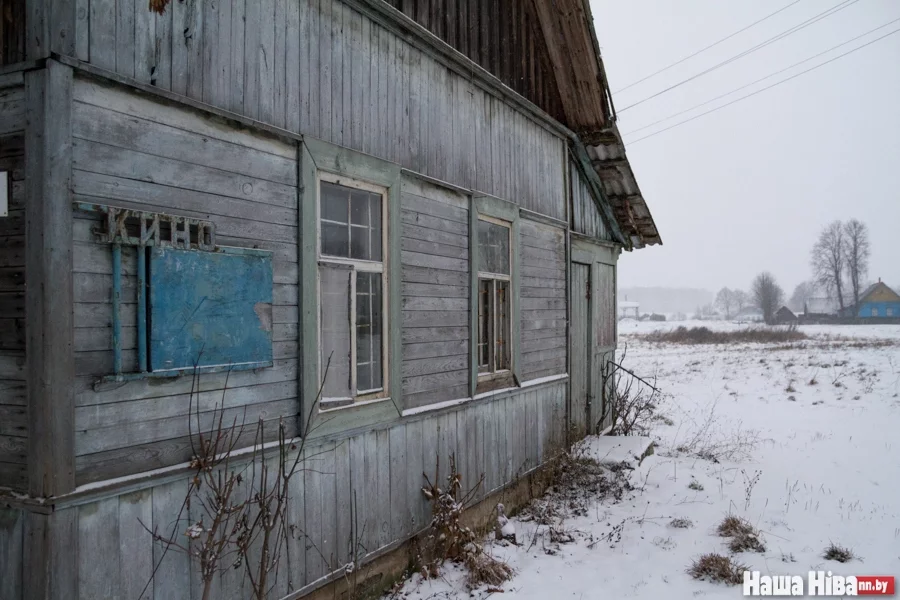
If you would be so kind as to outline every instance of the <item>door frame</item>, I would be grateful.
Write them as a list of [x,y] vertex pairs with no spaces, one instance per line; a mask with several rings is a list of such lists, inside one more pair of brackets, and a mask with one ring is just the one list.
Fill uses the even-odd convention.
[[[590,265],[591,299],[589,306],[590,313],[588,326],[591,333],[591,344],[588,368],[588,393],[587,404],[588,434],[605,432],[605,427],[598,432],[595,428],[607,402],[607,390],[602,388],[599,400],[594,393],[595,388],[594,383],[602,374],[595,371],[598,360],[602,366],[606,356],[616,351],[618,334],[617,279],[617,262],[622,247],[606,242],[602,242],[571,232],[570,263],[578,263]],[[612,345],[601,347],[597,344],[595,327],[600,322],[599,307],[599,287],[601,265],[613,267],[613,297],[611,301],[614,328]],[[573,331],[570,319],[570,332]],[[570,404],[572,399],[570,386]],[[595,356],[601,357],[595,361]]]

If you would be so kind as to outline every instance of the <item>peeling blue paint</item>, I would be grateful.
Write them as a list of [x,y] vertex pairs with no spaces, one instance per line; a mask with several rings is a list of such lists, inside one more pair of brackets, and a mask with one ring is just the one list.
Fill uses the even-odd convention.
[[200,367],[227,366],[236,369],[250,369],[272,365],[272,254],[255,251],[243,253],[233,249],[226,253],[154,247],[150,249],[150,345],[150,368],[152,372],[193,370],[195,364]]

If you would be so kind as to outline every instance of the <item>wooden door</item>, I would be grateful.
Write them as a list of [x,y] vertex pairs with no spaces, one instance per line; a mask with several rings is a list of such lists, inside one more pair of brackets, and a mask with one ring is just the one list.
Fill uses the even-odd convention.
[[569,416],[569,426],[574,439],[580,439],[586,435],[589,427],[588,416],[590,402],[592,351],[594,345],[591,324],[591,265],[573,262],[571,266],[571,341],[570,345],[571,359],[571,386]]

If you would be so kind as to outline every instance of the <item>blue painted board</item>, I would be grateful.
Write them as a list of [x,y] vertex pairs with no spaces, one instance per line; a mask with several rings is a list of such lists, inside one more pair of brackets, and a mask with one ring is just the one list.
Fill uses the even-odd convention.
[[233,248],[227,253],[153,247],[150,251],[150,368],[152,372],[191,370],[196,364],[201,367],[226,366],[236,369],[249,369],[272,365],[272,267],[271,254],[258,251],[239,252]]

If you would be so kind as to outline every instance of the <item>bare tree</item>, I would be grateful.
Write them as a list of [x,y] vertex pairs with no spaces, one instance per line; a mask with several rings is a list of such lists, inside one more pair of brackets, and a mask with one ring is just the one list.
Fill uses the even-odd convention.
[[726,319],[729,319],[741,308],[738,306],[739,300],[736,296],[735,292],[724,286],[718,293],[715,300],[715,306],[723,311]]
[[852,219],[843,225],[847,274],[853,295],[854,306],[859,306],[861,283],[866,277],[868,269],[868,261],[870,253],[870,244],[868,226],[856,219]]
[[771,273],[767,272],[763,272],[756,277],[753,282],[751,288],[755,304],[763,313],[764,318],[767,323],[773,323],[775,314],[783,300],[784,293]]
[[834,221],[823,230],[813,248],[811,258],[811,264],[815,280],[826,289],[836,295],[841,311],[845,308],[843,290],[843,277],[846,261],[844,227],[840,221]]
[[807,282],[802,282],[796,286],[788,302],[788,307],[797,312],[805,311],[809,299],[815,297],[816,291],[816,287],[814,282],[805,281]]
[[733,293],[738,312],[743,309],[750,307],[753,303],[751,296],[746,291],[742,290],[734,290]]

